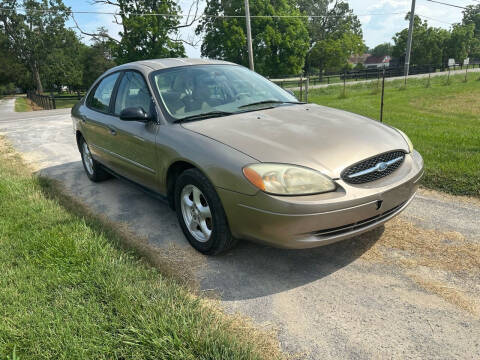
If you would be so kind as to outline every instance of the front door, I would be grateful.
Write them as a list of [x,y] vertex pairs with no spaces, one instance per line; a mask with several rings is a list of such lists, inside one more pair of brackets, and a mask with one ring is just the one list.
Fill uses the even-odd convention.
[[155,121],[144,122],[138,121],[122,121],[119,116],[122,110],[132,107],[140,107],[146,112],[150,114],[154,114],[154,106],[150,92],[144,78],[139,72],[133,71],[125,71],[122,75],[114,101],[113,112],[114,117],[109,124],[112,140],[109,150],[116,155],[116,162],[114,170],[125,177],[151,189],[158,190],[158,185],[156,179],[156,151],[155,142],[158,126]]

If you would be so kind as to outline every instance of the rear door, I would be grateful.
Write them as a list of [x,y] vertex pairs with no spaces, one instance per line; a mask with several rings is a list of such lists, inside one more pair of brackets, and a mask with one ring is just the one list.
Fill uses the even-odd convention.
[[156,170],[156,149],[155,142],[158,126],[156,121],[143,122],[139,121],[122,121],[119,116],[122,110],[133,107],[140,107],[155,118],[155,109],[151,94],[144,77],[140,72],[129,70],[124,72],[119,80],[118,87],[113,102],[112,108],[114,117],[109,125],[111,131],[110,135],[112,139],[110,150],[116,157],[115,171],[124,176],[142,185],[157,191]]
[[115,163],[115,158],[108,150],[111,146],[111,142],[112,138],[111,133],[110,123],[115,120],[112,109],[112,100],[115,88],[121,73],[117,72],[106,76],[94,87],[87,97],[85,105],[82,110],[81,118],[82,124],[82,132],[85,139],[89,145],[91,151],[96,159],[109,167],[113,167]]

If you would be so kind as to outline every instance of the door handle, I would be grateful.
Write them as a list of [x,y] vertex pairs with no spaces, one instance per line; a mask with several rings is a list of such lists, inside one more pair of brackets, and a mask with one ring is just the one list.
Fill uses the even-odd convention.
[[86,121],[86,116],[85,115],[81,115],[81,121],[85,123]]

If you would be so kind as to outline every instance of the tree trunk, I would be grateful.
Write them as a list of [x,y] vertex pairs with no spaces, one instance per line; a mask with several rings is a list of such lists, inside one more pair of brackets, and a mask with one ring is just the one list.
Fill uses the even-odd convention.
[[36,63],[37,62],[35,62],[32,67],[32,71],[34,78],[35,85],[38,93],[41,94],[43,93],[43,87],[40,76],[38,67]]

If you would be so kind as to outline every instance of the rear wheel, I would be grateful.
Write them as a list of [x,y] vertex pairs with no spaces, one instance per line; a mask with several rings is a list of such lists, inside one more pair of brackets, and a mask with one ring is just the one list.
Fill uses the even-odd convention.
[[213,186],[205,176],[198,169],[188,169],[182,173],[176,181],[175,192],[175,207],[178,220],[183,231],[188,240],[193,247],[204,254],[215,255],[228,250],[235,245],[236,241],[231,234],[223,207],[219,198]]
[[110,176],[110,174],[104,170],[100,164],[95,160],[93,158],[88,145],[82,137],[80,140],[80,150],[82,158],[82,162],[86,173],[89,179],[94,182],[99,182],[108,179]]

